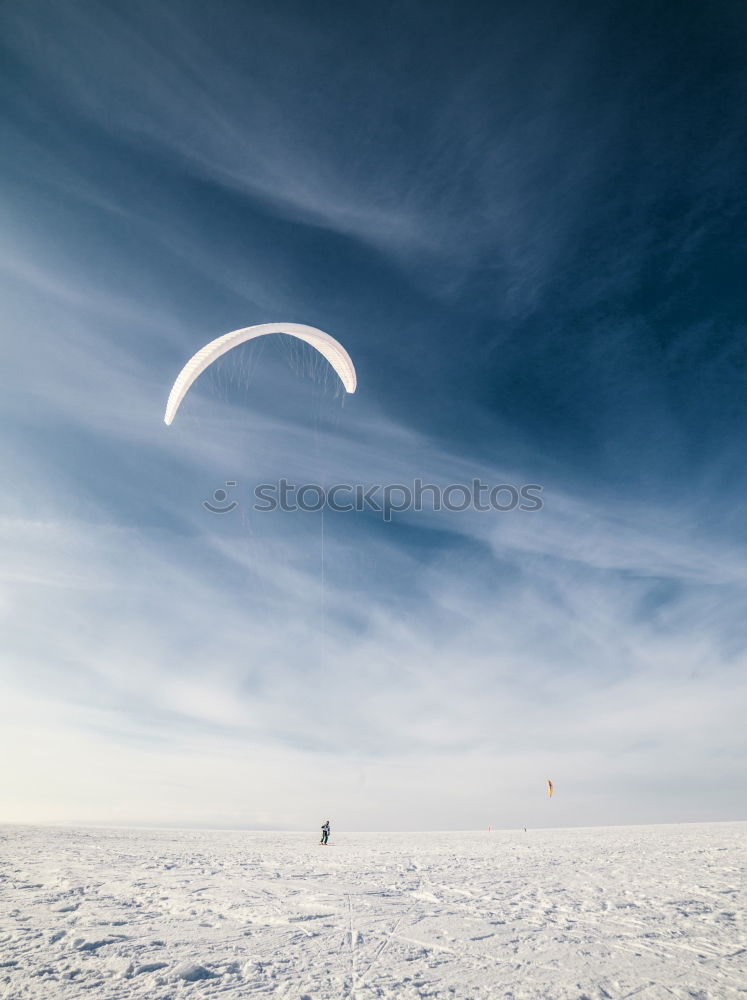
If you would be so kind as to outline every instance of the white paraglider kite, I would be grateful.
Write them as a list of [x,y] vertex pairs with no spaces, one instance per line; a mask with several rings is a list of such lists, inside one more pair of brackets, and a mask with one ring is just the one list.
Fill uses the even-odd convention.
[[355,393],[357,381],[355,369],[351,359],[341,344],[331,336],[318,329],[301,324],[285,323],[271,323],[251,326],[228,333],[210,342],[193,356],[185,365],[179,374],[169,394],[164,419],[167,425],[171,425],[180,405],[194,381],[218,358],[233,348],[252,339],[274,333],[287,333],[311,345],[329,362],[339,377],[347,393]]

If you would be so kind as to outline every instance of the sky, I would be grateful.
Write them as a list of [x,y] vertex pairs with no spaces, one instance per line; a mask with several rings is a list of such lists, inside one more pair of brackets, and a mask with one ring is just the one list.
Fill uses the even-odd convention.
[[[481,829],[746,819],[747,560],[745,442],[747,15],[742,4],[361,2],[143,2],[27,0],[0,10],[1,243],[0,720],[0,819],[14,823],[95,823],[314,830],[329,816],[334,830]],[[255,511],[254,488],[284,479],[294,484],[532,484],[542,488],[540,510],[354,512]],[[303,322],[335,335],[356,362],[358,391],[347,397],[326,361],[282,334],[231,351],[195,383],[171,427],[162,422],[167,393],[182,364],[210,339],[243,326]],[[235,508],[216,514],[203,507],[222,488]]]

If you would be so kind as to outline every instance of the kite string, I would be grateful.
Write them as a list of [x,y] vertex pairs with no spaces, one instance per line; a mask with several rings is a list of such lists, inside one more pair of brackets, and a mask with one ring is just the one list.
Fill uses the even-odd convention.
[[[321,627],[322,631],[321,640],[322,667],[323,670],[326,662],[326,577],[325,554],[325,503],[323,501],[321,511]],[[326,502],[326,496],[322,499]],[[325,484],[321,484],[323,489]]]
[[[324,471],[320,443],[320,402],[316,391],[317,385],[312,373],[309,389],[311,396],[313,419],[313,445],[314,459],[313,466],[316,471],[316,484],[320,492],[319,498],[321,502],[319,513],[321,518],[320,527],[319,553],[320,561],[319,607],[319,620],[321,631],[318,647],[321,661],[320,666],[323,671],[326,663],[326,627],[325,532],[324,509],[326,498],[324,491]],[[308,372],[313,366],[308,357],[304,357],[303,349],[306,345],[301,346],[301,357]],[[291,348],[295,350],[295,343]]]

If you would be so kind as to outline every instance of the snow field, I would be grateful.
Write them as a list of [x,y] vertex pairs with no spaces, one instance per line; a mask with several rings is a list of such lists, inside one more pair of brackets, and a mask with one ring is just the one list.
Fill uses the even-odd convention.
[[317,834],[0,827],[0,999],[145,998],[152,1000],[271,997],[301,1000],[415,998],[494,998],[572,1000],[679,998],[726,1000],[747,997],[747,944],[744,933],[744,868],[746,823],[650,827],[404,834],[332,834],[329,848],[319,847]]

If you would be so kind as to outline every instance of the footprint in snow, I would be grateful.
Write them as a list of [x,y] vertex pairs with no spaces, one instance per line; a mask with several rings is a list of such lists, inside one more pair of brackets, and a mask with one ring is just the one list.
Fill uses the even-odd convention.
[[202,966],[192,963],[187,962],[180,965],[175,968],[174,973],[176,977],[185,981],[192,982],[209,979],[217,978],[216,974],[211,972]]

